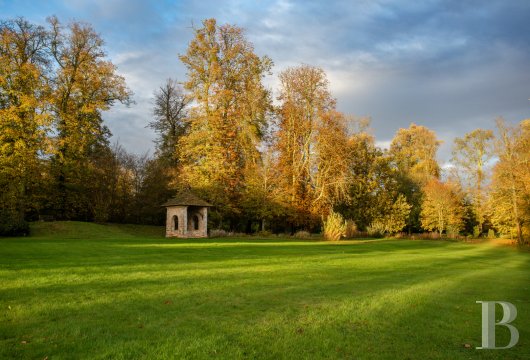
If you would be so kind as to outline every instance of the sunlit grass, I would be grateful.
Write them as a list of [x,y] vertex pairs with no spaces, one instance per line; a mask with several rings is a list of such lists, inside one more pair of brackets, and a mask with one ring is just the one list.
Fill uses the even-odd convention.
[[[476,358],[530,358],[530,253],[509,248],[438,241],[378,240],[330,243],[315,241],[247,238],[189,240],[165,239],[161,228],[75,223],[36,224],[33,237],[0,239],[1,291],[0,357],[37,359],[74,358],[108,359],[159,358],[308,358],[395,358],[439,359]],[[480,345],[481,313],[477,300],[505,300],[515,304],[520,312],[515,323],[520,332],[520,343],[512,350],[474,350]],[[497,340],[501,345],[507,343],[508,333],[500,327]]]

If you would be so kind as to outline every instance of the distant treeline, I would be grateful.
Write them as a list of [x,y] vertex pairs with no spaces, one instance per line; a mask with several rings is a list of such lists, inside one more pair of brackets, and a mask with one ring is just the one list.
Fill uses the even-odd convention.
[[346,115],[338,111],[325,72],[317,67],[306,65],[288,68],[280,73],[277,103],[273,104],[272,91],[263,85],[264,76],[270,75],[273,64],[271,58],[258,56],[241,28],[231,25],[218,25],[214,19],[204,20],[201,27],[193,29],[195,36],[179,59],[188,71],[183,83],[170,79],[154,93],[153,117],[145,123],[157,132],[156,151],[154,157],[131,155],[120,146],[109,144],[110,133],[100,115],[117,102],[129,104],[133,95],[106,55],[103,41],[90,25],[77,22],[63,25],[53,16],[45,27],[32,24],[21,18],[0,23],[0,235],[15,235],[28,233],[28,220],[75,220],[159,224],[164,222],[164,210],[160,205],[180,189],[189,188],[215,205],[210,216],[210,228],[246,232],[269,231],[275,232],[320,231],[330,232],[333,224],[375,234],[432,231],[454,235],[509,234],[523,244],[530,235],[530,120],[523,120],[518,126],[509,126],[501,119],[497,119],[497,131],[478,129],[455,139],[451,166],[443,175],[435,156],[440,143],[433,131],[419,124],[398,130],[388,150],[377,147],[370,131],[370,120]]

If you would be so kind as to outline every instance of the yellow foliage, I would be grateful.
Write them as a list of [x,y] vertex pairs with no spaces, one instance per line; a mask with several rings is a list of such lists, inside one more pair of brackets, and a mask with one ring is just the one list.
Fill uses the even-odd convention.
[[523,244],[529,242],[530,224],[530,119],[524,120],[517,126],[509,127],[500,118],[497,123],[500,135],[497,145],[497,153],[499,160],[494,168],[490,199],[492,212],[492,220],[495,225],[502,233],[507,234],[516,239],[519,244]]
[[336,241],[341,239],[346,233],[347,225],[343,218],[340,214],[335,212],[331,212],[326,218],[323,222],[323,234],[325,239],[330,240]]
[[452,184],[444,183],[436,179],[432,179],[423,187],[424,197],[421,210],[421,222],[423,228],[432,231],[436,229],[440,234],[450,226],[452,230],[458,230],[462,227],[464,211],[463,206],[463,199],[456,189]]

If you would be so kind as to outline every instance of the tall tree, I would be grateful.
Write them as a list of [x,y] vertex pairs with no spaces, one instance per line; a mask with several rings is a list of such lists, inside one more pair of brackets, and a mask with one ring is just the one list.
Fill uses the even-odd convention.
[[476,129],[471,132],[466,134],[463,138],[457,138],[454,140],[452,161],[458,168],[464,172],[465,180],[464,187],[467,191],[469,196],[480,233],[482,233],[486,214],[485,204],[486,202],[484,189],[486,177],[486,168],[487,162],[493,157],[493,144],[494,136],[491,130]]
[[166,164],[155,158],[147,160],[143,168],[143,177],[139,191],[135,195],[137,207],[135,209],[133,221],[149,224],[159,225],[163,225],[165,221],[165,209],[159,205],[175,194],[174,190],[169,186],[172,179]]
[[406,196],[407,202],[412,206],[407,224],[408,232],[420,230],[420,216],[422,197],[422,187],[433,178],[437,179],[440,175],[440,168],[436,159],[436,153],[442,141],[437,140],[436,135],[433,131],[423,126],[412,123],[408,129],[399,129],[391,143],[389,151],[391,158],[397,172],[399,187],[399,192]]
[[44,28],[30,24],[25,20],[21,18],[0,23],[0,233],[12,234],[28,231],[24,224],[25,214],[35,206],[33,195],[38,187],[42,186],[41,179],[42,166],[39,156],[47,151],[46,137],[50,129],[49,117],[45,112],[49,94],[46,76],[48,65],[46,50],[48,36]]
[[399,129],[391,143],[390,147],[390,151],[398,170],[404,173],[408,173],[418,181],[424,183],[432,179],[432,177],[439,178],[440,174],[440,168],[436,159],[436,154],[439,147],[442,142],[436,139],[436,135],[433,131],[423,126],[412,123],[408,129]]
[[322,114],[320,120],[316,126],[316,139],[314,147],[315,156],[314,161],[313,189],[314,197],[312,206],[314,212],[326,214],[331,211],[333,207],[348,198],[348,188],[351,180],[350,167],[351,156],[347,128],[347,120],[343,114],[335,110]]
[[496,151],[499,160],[494,168],[491,195],[493,214],[493,222],[500,230],[506,233],[514,234],[518,244],[525,244],[530,236],[530,119],[524,120],[517,126],[508,126],[502,118],[497,119],[498,137]]
[[[86,185],[82,189],[83,192],[80,198],[86,199],[87,212],[85,216],[94,221],[102,223],[107,222],[111,217],[111,213],[116,210],[119,197],[129,193],[120,190],[120,185],[124,185],[122,179],[128,175],[124,170],[117,153],[115,150],[120,150],[118,145],[112,148],[104,144],[94,146],[91,152],[85,173],[84,173]],[[124,222],[125,216],[122,220],[116,222]]]
[[243,29],[229,24],[219,26],[214,19],[206,19],[201,28],[194,29],[195,37],[189,44],[186,54],[179,56],[187,69],[187,79],[184,85],[193,103],[189,115],[189,132],[179,140],[183,180],[206,196],[215,204],[223,205],[218,215],[220,219],[224,217],[233,219],[240,211],[239,205],[245,182],[245,169],[259,162],[260,156],[258,148],[267,125],[267,117],[271,107],[270,93],[262,83],[263,78],[271,70],[272,62],[268,57],[258,57],[254,52],[253,45],[245,38]]
[[129,105],[131,93],[126,87],[124,78],[116,74],[116,67],[106,59],[103,41],[90,25],[78,22],[71,23],[65,29],[56,17],[48,18],[51,28],[51,37],[50,50],[55,62],[56,72],[53,79],[53,100],[52,104],[57,135],[55,141],[54,171],[57,183],[57,209],[60,217],[69,218],[88,207],[82,202],[84,183],[82,179],[87,176],[89,155],[99,146],[106,146],[110,132],[103,124],[101,113],[118,101]]
[[188,131],[188,118],[187,107],[189,103],[189,99],[184,92],[183,88],[174,80],[169,77],[164,85],[157,90],[154,95],[155,105],[153,110],[154,120],[147,125],[154,130],[159,137],[156,139],[157,151],[159,157],[168,161],[170,165],[177,165],[179,155],[177,151],[177,144],[179,140]]
[[296,224],[306,226],[331,210],[334,205],[347,194],[349,152],[346,119],[343,115],[335,110],[335,101],[330,94],[328,81],[325,72],[317,67],[303,65],[298,67],[288,68],[280,74],[281,89],[279,99],[281,103],[279,111],[279,122],[275,145],[278,156],[279,185],[293,210],[291,220]]
[[[150,170],[154,173],[156,170],[150,168],[149,164],[153,161],[147,154],[139,155],[128,153],[121,145],[116,144],[111,148],[113,161],[118,166],[109,168],[111,174],[114,169],[113,180],[110,184],[110,191],[106,191],[110,206],[109,216],[109,220],[116,222],[148,223],[150,220],[142,217],[145,213],[142,209],[150,199],[145,198],[144,190]],[[165,199],[160,199],[155,190],[153,188],[152,200],[159,201],[158,205],[170,197],[169,196]],[[159,186],[165,189],[167,182],[159,179]],[[102,174],[100,178],[105,179],[105,175]],[[105,170],[104,166],[99,166]],[[158,209],[153,209],[156,213]],[[105,165],[104,158],[103,165]]]
[[252,224],[258,222],[260,231],[264,231],[273,224],[273,220],[285,218],[286,212],[284,203],[275,178],[277,174],[275,167],[273,149],[267,145],[262,153],[262,160],[252,168],[249,168],[245,177],[246,182],[241,204],[247,222],[246,231],[252,231]]
[[423,190],[425,196],[422,204],[421,213],[421,220],[423,228],[431,231],[436,230],[441,235],[443,231],[447,230],[454,233],[458,233],[462,229],[464,215],[463,200],[455,187],[451,184],[441,182],[437,179],[432,179],[424,185]]
[[398,201],[399,196],[396,173],[391,166],[390,157],[375,145],[375,138],[369,131],[370,119],[366,118],[353,120],[353,132],[349,139],[349,172],[350,176],[347,202],[341,205],[339,210],[345,217],[354,221],[360,230],[364,230],[374,222],[393,224],[393,226],[385,226],[388,232],[396,232],[402,229],[395,230],[398,226],[399,213],[403,213],[400,209],[405,210],[406,206],[403,198]]

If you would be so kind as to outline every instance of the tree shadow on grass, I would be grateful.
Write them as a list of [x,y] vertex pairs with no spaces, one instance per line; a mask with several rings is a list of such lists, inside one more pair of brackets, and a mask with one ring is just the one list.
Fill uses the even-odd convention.
[[[530,312],[527,307],[530,302],[530,294],[528,287],[529,258],[523,256],[507,257],[491,262],[489,267],[469,267],[468,272],[461,272],[445,278],[443,284],[433,279],[431,292],[401,294],[406,301],[399,302],[394,299],[390,299],[374,313],[375,317],[390,319],[384,325],[391,328],[380,329],[384,335],[379,338],[378,355],[365,358],[395,357],[406,353],[408,358],[426,359],[472,358],[483,359],[530,359]],[[520,340],[517,346],[509,350],[478,350],[474,348],[481,346],[481,306],[475,301],[498,300],[510,301],[518,307],[519,312],[518,319],[513,323],[519,328]],[[507,345],[509,339],[509,331],[502,327],[497,327],[497,346]],[[357,356],[366,354],[350,348]],[[502,317],[502,313],[497,312],[497,322]],[[500,276],[499,268],[506,272],[504,276]],[[415,301],[408,301],[409,297]],[[400,348],[395,348],[398,343]]]
[[[369,251],[356,252],[351,260],[343,253],[323,254],[319,261],[309,265],[305,262],[312,256],[300,256],[300,251],[307,251],[307,247],[295,246],[282,254],[285,258],[273,263],[254,263],[268,260],[271,252],[259,253],[256,258],[244,258],[224,267],[219,257],[205,261],[202,268],[176,268],[164,258],[151,258],[141,263],[139,269],[129,269],[129,278],[122,271],[122,266],[109,266],[87,283],[20,288],[11,296],[8,290],[0,298],[23,302],[30,308],[24,317],[2,324],[1,336],[6,357],[41,357],[53,355],[99,358],[130,358],[144,356],[151,358],[205,358],[217,355],[226,358],[283,358],[295,357],[316,358],[343,357],[373,354],[399,358],[403,351],[418,351],[408,357],[443,358],[443,346],[449,346],[448,355],[468,355],[460,349],[453,350],[454,338],[442,343],[428,327],[430,322],[443,326],[435,314],[451,314],[451,306],[476,307],[474,296],[490,294],[474,284],[479,280],[491,280],[493,273],[515,257],[528,271],[528,259],[522,255],[493,248],[472,248],[467,252],[459,252],[450,258],[437,257],[433,248],[424,256],[412,256],[394,261],[401,267],[384,266],[385,262],[392,265],[392,253],[376,262],[379,255]],[[427,340],[413,330],[419,321],[427,330],[426,338],[436,344],[420,345]],[[454,296],[464,289],[473,293],[460,298]],[[30,346],[22,347],[19,341],[29,336]],[[121,269],[116,279],[112,277],[117,268]],[[142,271],[141,267],[155,268]],[[402,252],[412,250],[407,246]]]
[[[44,269],[49,270],[65,268],[71,269],[114,265],[119,266],[162,264],[185,264],[246,259],[263,259],[274,262],[274,258],[308,258],[327,255],[340,256],[384,256],[389,253],[402,252],[425,255],[449,247],[455,252],[462,251],[469,251],[473,245],[467,245],[442,242],[395,240],[363,243],[336,244],[325,242],[293,242],[289,241],[245,242],[235,242],[231,240],[205,241],[200,242],[184,241],[161,242],[157,240],[141,241],[118,240],[65,242],[59,240],[52,242],[48,239],[21,244],[17,241],[10,243],[4,243],[0,263],[7,269]],[[24,252],[20,251],[20,246],[24,246]]]

